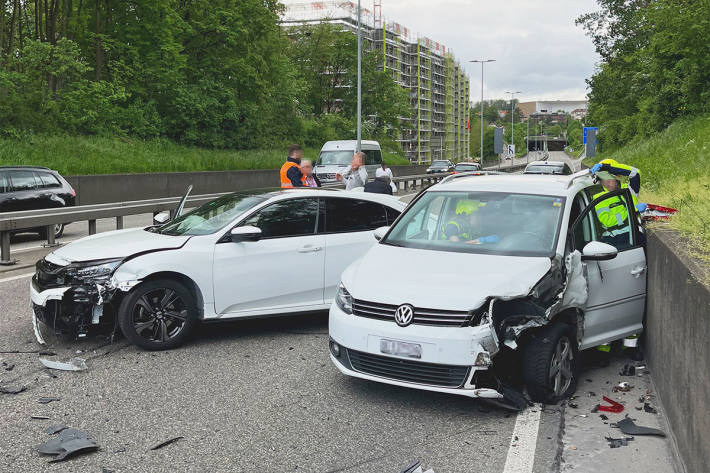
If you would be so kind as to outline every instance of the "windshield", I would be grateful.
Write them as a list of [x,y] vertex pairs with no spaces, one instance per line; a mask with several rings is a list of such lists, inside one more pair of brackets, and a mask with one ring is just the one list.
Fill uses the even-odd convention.
[[350,150],[343,151],[322,151],[317,161],[316,165],[350,165],[353,158],[354,151]]
[[450,166],[449,165],[449,163],[445,161],[433,161],[431,165],[432,168],[437,168],[441,167],[441,168]]
[[268,198],[260,195],[242,194],[237,193],[223,196],[194,209],[167,223],[156,229],[154,232],[169,235],[204,235],[213,233],[225,227],[237,217]]
[[478,166],[475,164],[458,164],[454,167],[456,171],[473,171],[478,170]]
[[382,243],[404,247],[443,251],[521,256],[553,256],[565,199],[560,197],[492,192],[428,192],[421,197],[403,214]]
[[530,173],[551,174],[563,174],[563,166],[547,165],[531,165],[526,168],[525,173]]

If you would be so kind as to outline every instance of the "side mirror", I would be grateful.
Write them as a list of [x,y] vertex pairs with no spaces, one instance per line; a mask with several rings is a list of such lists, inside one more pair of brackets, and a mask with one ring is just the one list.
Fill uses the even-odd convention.
[[257,227],[251,226],[242,226],[233,228],[230,232],[232,242],[239,243],[237,242],[253,241],[257,241],[261,239],[262,233],[261,229]]
[[582,260],[590,260],[597,261],[610,260],[616,257],[618,253],[618,249],[609,244],[596,241],[591,241],[582,249]]
[[165,223],[170,220],[170,216],[169,212],[165,211],[162,211],[155,215],[154,214],[153,220],[154,224],[159,225],[161,225]]
[[383,226],[376,229],[375,228],[373,235],[376,240],[379,241],[381,240],[390,228],[389,226]]

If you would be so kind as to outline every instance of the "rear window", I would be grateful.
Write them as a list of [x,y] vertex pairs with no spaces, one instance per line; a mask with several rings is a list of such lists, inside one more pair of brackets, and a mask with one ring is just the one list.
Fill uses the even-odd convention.
[[38,184],[34,174],[32,171],[10,171],[9,173],[11,184],[11,189],[14,191],[20,191],[31,190],[36,189]]
[[564,172],[562,166],[540,165],[533,165],[529,166],[525,169],[525,173],[548,174],[563,174]]
[[468,164],[458,164],[455,166],[455,170],[458,171],[474,171],[479,170],[479,166],[476,164],[470,163],[466,163]]
[[382,204],[358,199],[326,198],[326,233],[352,232],[370,230],[387,225],[388,220],[385,208]]
[[56,176],[51,173],[47,172],[37,172],[36,175],[38,176],[41,187],[46,188],[54,188],[62,186],[60,182]]
[[6,172],[0,172],[0,193],[4,193],[9,192],[10,185],[9,182]]
[[363,150],[366,156],[366,160],[365,165],[378,165],[382,163],[382,155],[380,150]]

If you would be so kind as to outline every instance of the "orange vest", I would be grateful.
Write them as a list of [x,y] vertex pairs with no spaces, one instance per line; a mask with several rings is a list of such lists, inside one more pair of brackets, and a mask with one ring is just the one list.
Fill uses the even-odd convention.
[[[292,188],[294,187],[291,182],[291,180],[287,177],[287,173],[290,168],[294,167],[298,167],[298,164],[288,161],[280,168],[280,176],[281,188]],[[303,175],[301,180],[305,185],[306,177]]]

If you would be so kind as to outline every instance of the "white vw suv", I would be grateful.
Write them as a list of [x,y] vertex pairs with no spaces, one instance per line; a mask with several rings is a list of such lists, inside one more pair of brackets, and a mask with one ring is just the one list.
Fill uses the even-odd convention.
[[[342,374],[389,384],[474,397],[518,397],[524,388],[534,401],[552,402],[571,395],[576,387],[579,364],[579,351],[641,332],[646,292],[644,234],[627,188],[591,201],[600,188],[585,171],[569,176],[452,176],[421,193],[389,229],[378,229],[374,234],[380,241],[344,271],[339,291],[329,312],[330,357]],[[605,210],[597,203],[616,195],[630,216],[614,228],[604,228],[596,214]]]
[[373,232],[376,228],[393,222],[406,205],[389,195],[329,190],[295,189],[280,192],[262,191],[227,194],[160,226],[113,231],[82,238],[56,250],[37,263],[30,289],[35,333],[40,344],[55,333],[70,337],[81,337],[98,328],[115,329],[118,325],[126,337],[138,346],[148,349],[165,349],[174,347],[185,341],[199,319],[221,320],[320,310],[327,310],[336,292],[342,271],[375,243]]

